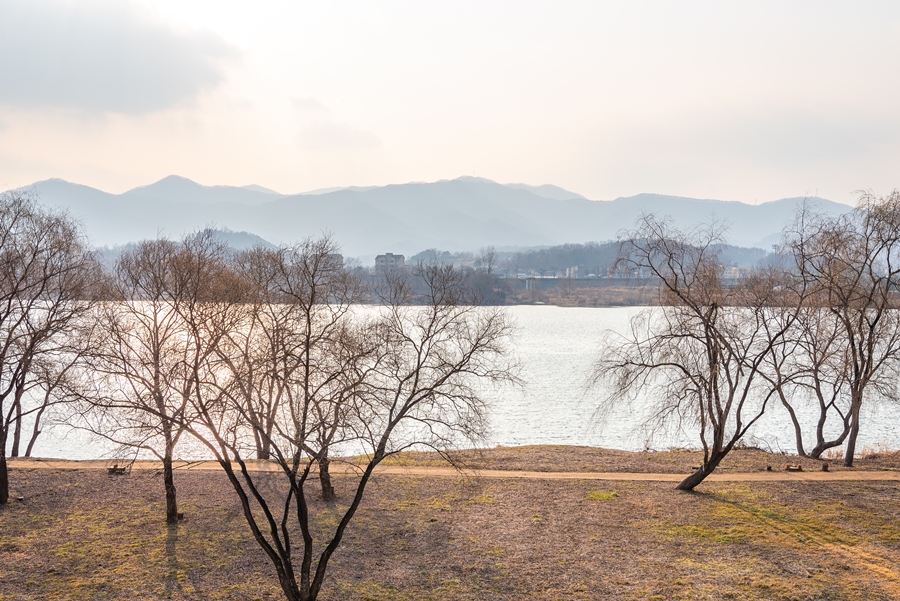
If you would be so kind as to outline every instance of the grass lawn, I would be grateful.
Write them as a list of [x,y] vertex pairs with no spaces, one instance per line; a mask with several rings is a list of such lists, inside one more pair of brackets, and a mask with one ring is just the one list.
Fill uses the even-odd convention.
[[[675,492],[671,483],[480,479],[473,477],[417,477],[378,475],[331,565],[322,600],[559,599],[818,599],[853,600],[900,599],[900,486],[897,482],[706,483],[694,493]],[[152,471],[136,471],[126,476],[108,476],[104,471],[12,468],[13,501],[0,510],[0,600],[282,599],[273,568],[252,537],[226,478],[218,472],[175,472],[184,522],[170,527],[164,523],[162,478]],[[315,530],[325,533],[335,524],[342,506],[313,505]],[[488,451],[479,460],[487,467],[510,467],[512,450],[499,450],[495,466]],[[566,448],[547,448],[548,463],[567,463]],[[337,481],[339,498],[349,498],[349,480]],[[585,463],[584,450],[571,449],[568,460]],[[540,447],[527,451],[541,456]]]

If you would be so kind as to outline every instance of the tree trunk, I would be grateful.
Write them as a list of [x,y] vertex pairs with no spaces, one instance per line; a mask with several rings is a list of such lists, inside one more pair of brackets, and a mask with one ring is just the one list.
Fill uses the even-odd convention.
[[[254,537],[260,546],[266,553],[274,566],[277,573],[280,585],[287,601],[308,601],[309,596],[304,596],[297,585],[290,558],[290,551],[285,555],[279,553],[273,548],[259,528],[255,527],[256,522],[253,516],[249,497],[242,484],[235,473],[231,461],[225,457],[220,457],[218,461],[239,498],[245,518],[250,526]],[[277,529],[272,517],[268,516],[270,526]]]
[[676,490],[692,491],[698,485],[708,477],[715,469],[727,453],[719,451],[713,454],[713,458],[678,484]]
[[802,429],[799,421],[793,408],[787,400],[780,386],[778,390],[779,397],[783,405],[789,413],[795,432],[796,447],[799,456],[805,457],[806,453],[804,449],[802,438]]
[[825,441],[821,429],[819,432],[817,446],[810,452],[809,456],[814,459],[820,459],[822,453],[827,450],[841,445],[847,437],[850,432],[850,426],[845,421],[845,426],[843,431],[839,437],[831,441]]
[[262,460],[269,460],[271,457],[271,445],[269,439],[260,435],[254,428],[254,432],[257,454],[257,459]]
[[816,460],[820,459],[822,454],[827,450],[841,445],[845,437],[841,437],[840,439],[833,441],[823,442],[818,445],[809,453],[809,457]]
[[29,442],[26,448],[25,457],[30,457],[37,438],[41,434],[40,423],[43,413],[46,408],[46,404],[41,407],[41,409],[36,413],[35,417],[32,434]]
[[174,480],[171,449],[167,449],[163,462],[164,481],[166,497],[166,522],[169,524],[174,524],[178,522],[178,516],[176,494],[176,488],[174,484]]
[[288,601],[300,601],[315,600],[315,598],[303,594],[298,588],[295,582],[288,577],[283,571],[279,571],[279,583],[285,596]]
[[14,420],[15,426],[13,436],[13,442],[10,457],[19,457],[19,449],[21,437],[22,425],[21,399],[15,399],[16,407],[16,415]]
[[848,438],[847,448],[845,453],[844,462],[844,467],[853,467],[856,445],[860,426],[859,421],[860,405],[855,403],[852,412],[850,432]]
[[319,470],[319,478],[321,486],[323,500],[327,501],[331,501],[335,499],[335,491],[332,482],[329,469],[330,465],[330,461],[329,457],[326,450],[318,460]]
[[5,428],[0,428],[1,432],[0,433],[0,505],[7,504],[9,497],[9,485],[8,470],[6,456],[6,444],[7,432]]
[[814,459],[819,459],[822,453],[827,450],[841,445],[847,437],[850,431],[850,421],[846,418],[843,419],[843,431],[837,438],[831,441],[825,441],[824,433],[824,429],[827,417],[827,407],[820,402],[820,417],[818,421],[816,431],[817,443],[814,449],[810,453],[810,457]]
[[252,426],[256,451],[257,459],[262,460],[267,460],[271,459],[271,439],[274,423],[270,416],[267,414],[260,416],[254,416]]

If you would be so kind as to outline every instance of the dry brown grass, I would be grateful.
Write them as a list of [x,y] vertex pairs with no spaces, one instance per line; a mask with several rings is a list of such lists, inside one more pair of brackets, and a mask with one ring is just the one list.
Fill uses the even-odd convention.
[[576,287],[570,291],[558,290],[548,291],[548,300],[549,304],[568,307],[613,307],[654,305],[658,303],[658,292],[655,287],[645,286],[631,286],[629,287],[612,287],[580,288]]
[[[494,469],[527,471],[670,473],[688,474],[703,461],[701,451],[681,449],[651,452],[637,452],[563,445],[541,445],[535,446],[501,447],[455,452],[453,458],[462,467],[476,469]],[[855,470],[900,470],[900,451],[867,451],[857,457],[854,468],[844,468],[837,454],[822,461],[765,451],[755,448],[742,448],[732,451],[715,471],[727,473],[763,471],[768,466],[781,471],[786,464],[801,465],[805,471],[821,471],[823,463],[827,463],[831,471]],[[447,464],[434,452],[409,452],[389,459],[390,464],[436,466]]]
[[[361,510],[336,556],[324,600],[623,599],[794,599],[900,600],[900,511],[897,482],[706,483],[698,493],[678,493],[667,483],[512,480],[381,476],[374,479]],[[178,472],[177,483],[186,518],[177,528],[163,523],[162,484],[152,471],[113,478],[98,470],[70,471],[16,469],[12,473],[13,495],[26,497],[0,510],[0,595],[4,600],[171,599],[280,599],[273,570],[252,539],[226,480],[218,472]],[[680,453],[644,457],[589,449],[527,447],[482,453],[486,468],[508,467],[524,460],[568,465],[565,469],[681,458]],[[338,508],[315,505],[315,527],[324,530],[335,521]],[[339,495],[348,497],[347,481],[338,482]]]

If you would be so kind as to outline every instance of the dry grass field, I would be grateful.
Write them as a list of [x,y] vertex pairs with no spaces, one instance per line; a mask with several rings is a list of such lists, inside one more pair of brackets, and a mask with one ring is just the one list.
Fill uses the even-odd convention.
[[[677,493],[669,482],[502,479],[382,475],[375,478],[328,575],[323,599],[364,601],[562,599],[709,599],[884,600],[900,598],[900,482],[752,482],[703,484],[696,493]],[[0,511],[0,597],[4,600],[103,600],[196,599],[273,600],[281,598],[272,566],[253,540],[225,478],[216,471],[178,471],[175,478],[185,519],[171,528],[163,522],[162,479],[152,469],[113,477],[100,470],[30,469],[23,462],[10,473],[14,500]],[[633,453],[566,447],[500,448],[468,455],[465,463],[493,469],[683,472],[697,461],[695,452]],[[726,469],[751,471],[797,459],[739,450]],[[334,524],[341,506],[315,505],[315,528],[324,532]],[[858,469],[897,469],[898,455],[882,455],[861,460]],[[436,465],[435,457],[418,453],[395,460],[420,465]],[[346,481],[338,481],[338,494],[347,497]]]
[[[463,469],[494,469],[520,471],[613,472],[687,474],[702,461],[702,452],[681,449],[651,452],[634,452],[599,448],[561,445],[541,445],[535,446],[501,447],[454,452],[453,459]],[[786,464],[799,465],[806,471],[820,471],[826,462],[830,471],[859,470],[900,470],[900,452],[868,452],[856,458],[853,468],[844,468],[839,454],[828,455],[828,460],[821,461],[767,452],[756,448],[740,448],[729,454],[717,468],[716,473],[755,472],[765,470],[767,466],[782,470]],[[434,452],[408,452],[389,458],[389,463],[397,465],[441,466],[448,464]]]

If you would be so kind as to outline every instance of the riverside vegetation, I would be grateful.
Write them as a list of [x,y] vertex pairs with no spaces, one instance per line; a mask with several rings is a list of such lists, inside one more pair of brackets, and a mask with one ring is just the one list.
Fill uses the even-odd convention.
[[[119,552],[78,557],[80,542],[71,538],[53,553],[72,556],[90,582],[79,582],[94,594],[116,590],[117,566],[131,565],[131,554],[163,553],[169,574],[155,595],[188,598],[201,589],[230,597],[229,589],[185,584],[210,566],[183,567],[177,551],[184,513],[204,526],[188,538],[222,569],[222,548],[234,547],[242,558],[253,555],[243,540],[257,545],[250,585],[231,598],[248,598],[251,589],[297,601],[340,597],[339,589],[327,593],[326,574],[358,559],[365,574],[388,561],[392,574],[417,563],[374,543],[387,529],[399,538],[409,534],[419,550],[441,554],[440,528],[387,519],[386,506],[411,481],[373,477],[377,465],[411,449],[431,448],[453,462],[452,448],[483,440],[485,424],[484,382],[515,382],[517,370],[509,348],[511,325],[502,308],[486,306],[480,288],[446,264],[423,265],[410,272],[388,272],[372,284],[344,267],[330,238],[307,240],[293,246],[233,253],[204,231],[177,242],[162,239],[139,243],[121,256],[110,272],[98,267],[73,221],[20,195],[6,194],[0,208],[2,311],[0,315],[0,441],[17,456],[28,418],[33,442],[46,411],[125,446],[155,454],[161,460],[162,506],[145,484],[138,495],[126,479],[95,493],[97,505],[47,503],[42,514],[34,503],[10,504],[6,451],[0,461],[0,500],[5,533],[2,552],[30,557],[32,539],[51,539],[62,518],[94,542],[116,536]],[[621,246],[619,267],[650,274],[659,284],[658,304],[636,317],[627,336],[607,339],[594,378],[608,389],[607,407],[649,388],[659,390],[658,423],[695,428],[702,449],[698,467],[678,487],[690,491],[721,466],[771,402],[787,407],[807,397],[821,409],[809,452],[802,423],[795,419],[798,455],[819,458],[844,445],[843,462],[852,467],[865,404],[894,398],[900,333],[896,304],[900,226],[900,194],[862,197],[857,212],[833,219],[802,212],[786,233],[783,249],[768,266],[726,279],[717,253],[723,232],[714,225],[683,233],[651,215],[643,218]],[[677,497],[690,523],[652,519],[672,497],[630,524],[638,538],[617,534],[631,546],[681,540],[692,553],[755,540],[761,548],[730,547],[729,555],[746,564],[730,576],[748,579],[763,547],[791,549],[791,537],[813,542],[825,555],[873,538],[866,528],[892,516],[871,509],[893,486],[879,483],[862,510],[872,523],[836,533],[809,517],[836,492],[765,485],[772,498],[746,487],[709,486],[708,497]],[[558,510],[577,501],[585,524],[623,514],[604,505],[670,496],[658,485],[583,492],[584,483],[559,485],[554,497],[520,493],[520,483],[463,497],[467,483],[443,481],[411,494],[413,504],[491,508],[500,494],[518,513],[553,498],[557,513],[532,512],[530,527],[562,519]],[[414,587],[408,591],[363,579],[343,591],[361,597],[462,598],[496,590],[390,576]],[[184,435],[198,439],[223,468],[220,476],[178,476],[193,496],[177,493],[173,461]],[[507,582],[495,593],[519,594],[501,531],[474,532],[470,541]],[[879,531],[887,546],[856,555],[882,579],[861,591],[892,598],[897,574],[879,569],[896,551],[896,536]],[[638,590],[606,588],[586,576],[570,593],[677,596],[673,583]],[[14,487],[34,500],[55,486],[33,473],[17,472],[24,479]],[[75,496],[84,494],[98,475],[78,472],[58,479]],[[741,512],[790,534],[768,537],[763,526],[728,526]],[[351,450],[362,458],[355,471],[332,474],[330,465]],[[32,599],[31,585],[6,573],[1,581],[18,587],[2,593]],[[589,556],[602,563],[599,552],[613,537],[599,523]],[[168,524],[165,535],[142,540],[157,512]],[[833,579],[811,592],[842,597],[849,592]],[[518,541],[516,555],[547,562],[542,544],[529,551]],[[262,473],[247,468],[248,458],[270,461],[276,469]],[[573,576],[566,566],[580,562],[560,556],[552,575]],[[516,529],[528,525],[509,513],[495,518]],[[250,531],[245,539],[233,527],[236,514]],[[218,491],[213,505],[196,497],[204,490]],[[53,594],[74,596],[78,588],[63,587]],[[368,550],[339,558],[359,543]],[[541,535],[565,547],[557,532]],[[353,310],[361,302],[372,303],[373,311]],[[822,566],[802,567],[808,577]],[[67,576],[42,579],[65,584]]]

